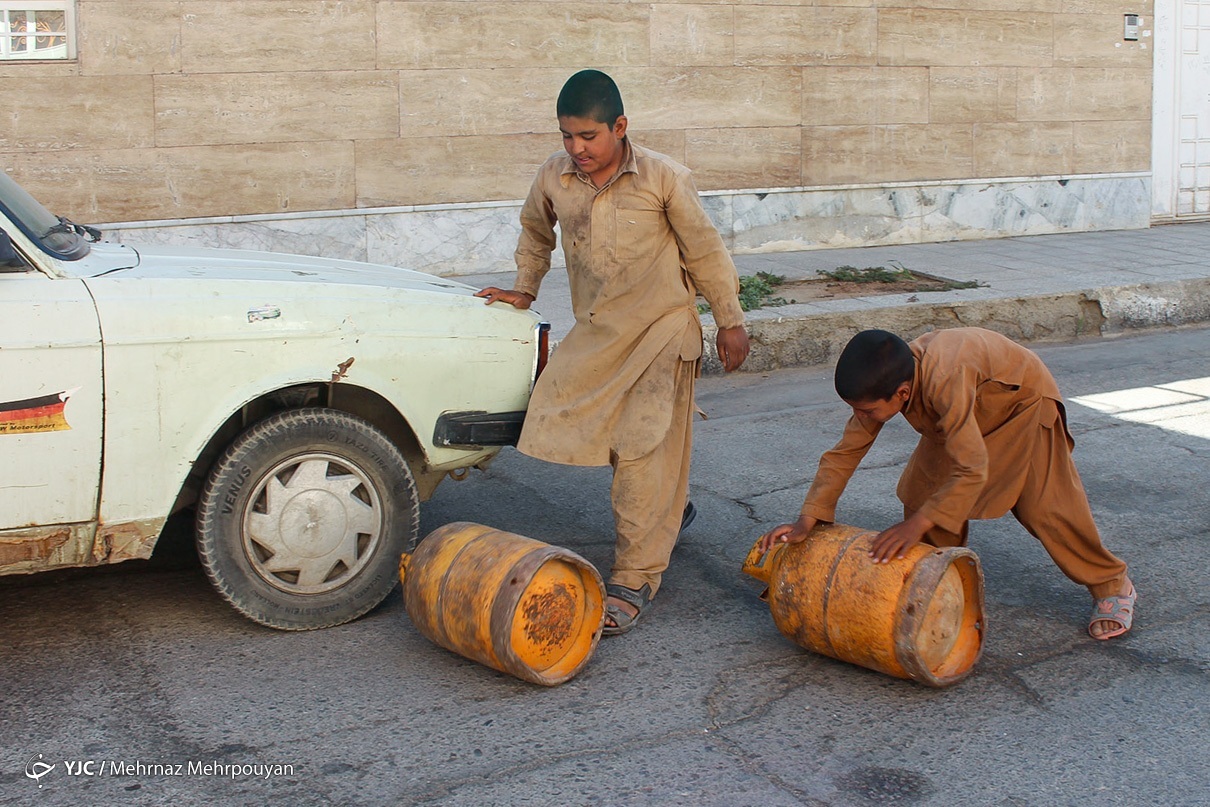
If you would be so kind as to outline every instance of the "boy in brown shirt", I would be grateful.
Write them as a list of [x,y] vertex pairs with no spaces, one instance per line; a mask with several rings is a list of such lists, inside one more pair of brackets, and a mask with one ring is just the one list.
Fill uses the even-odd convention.
[[1039,540],[1064,574],[1089,589],[1095,601],[1088,632],[1097,640],[1125,634],[1131,627],[1136,594],[1124,563],[1103,546],[1071,455],[1072,441],[1056,382],[1037,355],[995,332],[977,328],[961,328],[927,333],[909,344],[884,330],[859,332],[842,351],[835,372],[836,392],[854,410],[839,443],[823,456],[797,522],[777,527],[761,538],[766,550],[776,542],[801,542],[818,522],[832,522],[839,495],[885,423],[900,413],[922,436],[900,479],[897,492],[904,505],[905,520],[878,534],[870,553],[874,562],[887,563],[921,541],[937,546],[966,545],[969,519],[995,519],[1010,511]]
[[738,295],[738,276],[725,246],[702,207],[687,168],[630,142],[620,94],[608,75],[588,69],[570,77],[558,96],[557,115],[565,150],[550,157],[540,169],[521,212],[522,234],[515,254],[518,272],[513,290],[485,287],[477,296],[527,309],[534,301],[556,245],[555,224],[559,223],[576,321],[534,387],[518,449],[546,461],[576,465],[613,467],[612,501],[616,528],[615,561],[607,591],[605,635],[627,632],[657,592],[686,510],[694,384],[702,351],[702,330],[695,302],[698,291],[710,302],[718,329],[718,355],[727,372],[739,368],[749,351]]

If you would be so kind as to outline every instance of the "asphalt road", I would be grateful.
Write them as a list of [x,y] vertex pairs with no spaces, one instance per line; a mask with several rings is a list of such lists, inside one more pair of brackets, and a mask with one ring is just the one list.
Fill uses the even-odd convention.
[[[163,556],[110,568],[0,580],[0,804],[557,805],[1210,805],[1210,500],[1210,380],[1210,361],[1210,328],[1039,348],[1069,399],[1127,390],[1139,392],[1068,404],[1078,463],[1107,544],[1130,563],[1140,597],[1135,632],[1111,643],[1094,642],[1084,633],[1090,602],[1085,591],[1066,580],[1011,517],[974,525],[971,544],[981,557],[987,585],[987,641],[976,672],[956,687],[937,691],[808,653],[781,637],[739,564],[760,532],[795,515],[819,454],[836,440],[845,416],[826,372],[794,370],[702,380],[698,402],[711,418],[697,425],[692,496],[701,514],[676,551],[663,591],[633,634],[604,640],[587,668],[567,685],[548,689],[520,682],[433,646],[410,625],[397,589],[382,607],[356,623],[314,633],[280,633],[245,622],[210,590],[180,524],[164,539]],[[571,548],[606,570],[612,557],[607,471],[548,466],[508,450],[489,471],[460,484],[447,482],[423,511],[424,531],[457,519],[483,522]],[[900,420],[885,431],[841,502],[840,521],[871,528],[887,526],[899,512],[893,486],[915,438]],[[25,773],[37,761],[57,766],[36,781]]]

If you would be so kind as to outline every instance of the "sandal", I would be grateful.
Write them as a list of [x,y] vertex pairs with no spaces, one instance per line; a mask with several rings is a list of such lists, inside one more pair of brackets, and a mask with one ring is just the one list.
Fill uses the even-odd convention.
[[613,621],[613,625],[605,624],[602,630],[602,636],[620,635],[632,629],[636,624],[643,610],[651,601],[652,597],[650,584],[644,584],[642,588],[637,591],[617,584],[610,584],[606,586],[607,596],[613,597],[626,603],[636,608],[637,612],[633,615],[615,605],[606,604],[606,617]]
[[[1089,632],[1094,639],[1105,640],[1122,635],[1129,631],[1132,625],[1134,607],[1137,597],[1136,589],[1132,584],[1130,590],[1126,595],[1101,598],[1096,601],[1089,623]],[[1092,627],[1096,622],[1106,621],[1118,623],[1122,627],[1097,635],[1092,634]]]
[[674,549],[679,544],[679,540],[695,519],[697,515],[697,511],[692,501],[688,501],[684,509],[681,522],[676,539],[674,541]]

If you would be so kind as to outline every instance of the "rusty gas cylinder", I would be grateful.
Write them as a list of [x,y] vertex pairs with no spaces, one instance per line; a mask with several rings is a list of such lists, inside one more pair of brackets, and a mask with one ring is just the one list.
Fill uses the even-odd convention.
[[966,548],[937,548],[919,543],[888,563],[875,563],[868,555],[877,533],[839,524],[818,525],[801,544],[777,544],[762,557],[757,541],[744,563],[742,571],[768,584],[767,599],[776,626],[788,639],[814,652],[938,688],[954,684],[968,675],[981,654],[985,622],[983,611],[983,575],[977,556]]
[[432,531],[411,554],[402,555],[400,570],[406,611],[421,633],[440,646],[492,668],[538,684],[553,686],[569,680],[587,664],[599,641],[604,620],[605,586],[596,568],[574,552],[519,535],[468,522],[454,522]]

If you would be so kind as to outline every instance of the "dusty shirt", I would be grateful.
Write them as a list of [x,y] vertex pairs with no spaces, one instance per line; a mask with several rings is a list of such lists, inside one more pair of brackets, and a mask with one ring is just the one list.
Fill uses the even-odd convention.
[[645,456],[662,440],[671,423],[677,362],[701,357],[703,335],[695,301],[698,289],[711,305],[718,327],[727,328],[744,323],[738,299],[738,277],[730,255],[702,207],[688,170],[665,156],[627,143],[628,150],[618,174],[598,191],[564,151],[550,157],[540,169],[521,212],[522,232],[515,256],[519,272],[514,288],[536,296],[556,245],[555,224],[559,224],[576,323],[558,347],[534,389],[518,448],[526,454],[550,461],[578,465],[608,465],[612,451],[624,460]]
[[[911,393],[902,415],[922,437],[899,482],[898,496],[909,510],[917,511],[947,531],[958,532],[964,520],[1001,517],[1015,504],[1024,484],[1039,427],[1066,428],[1062,415],[1061,397],[1053,377],[1035,353],[994,332],[974,327],[929,332],[909,344],[917,361]],[[849,419],[839,443],[823,456],[801,512],[824,521],[834,521],[835,506],[854,470],[880,431],[881,424],[864,425],[856,416]]]

